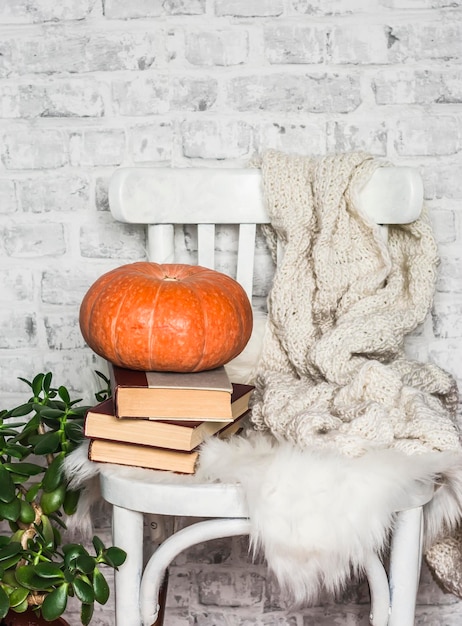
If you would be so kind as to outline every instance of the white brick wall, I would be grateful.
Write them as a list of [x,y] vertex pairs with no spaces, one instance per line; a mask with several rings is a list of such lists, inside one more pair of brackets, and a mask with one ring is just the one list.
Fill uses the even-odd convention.
[[[441,255],[440,272],[433,310],[426,324],[409,339],[409,350],[419,358],[435,360],[462,381],[462,313],[461,212],[462,86],[460,70],[462,51],[462,4],[461,0],[122,0],[0,0],[0,275],[2,291],[0,314],[0,383],[3,409],[24,399],[24,388],[17,378],[52,369],[57,379],[90,402],[87,374],[100,364],[80,338],[77,320],[80,299],[97,276],[120,264],[145,258],[145,236],[142,228],[114,223],[108,211],[107,180],[117,165],[196,166],[239,166],[267,146],[308,155],[362,149],[399,164],[419,167]],[[286,612],[261,563],[249,564],[244,538],[205,545],[182,555],[173,569],[167,625],[306,626],[313,624],[367,624],[368,600],[364,587],[352,592],[340,606],[329,604],[292,614]],[[425,570],[419,597],[418,624],[455,625],[462,622],[462,602],[439,591]],[[99,613],[95,623],[113,625],[112,604]],[[256,290],[263,296],[268,282],[261,276]],[[226,256],[227,238],[221,243],[220,260]]]

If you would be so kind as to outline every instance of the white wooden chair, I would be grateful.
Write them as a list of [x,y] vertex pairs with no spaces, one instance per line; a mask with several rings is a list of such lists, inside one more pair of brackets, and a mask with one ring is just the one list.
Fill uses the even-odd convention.
[[[248,534],[250,526],[242,490],[237,484],[155,484],[150,470],[141,470],[136,481],[128,468],[103,465],[100,476],[103,498],[113,505],[113,541],[129,553],[126,562],[115,575],[116,626],[151,626],[159,616],[159,591],[169,564],[183,550],[195,544],[216,538]],[[115,220],[147,225],[149,260],[162,263],[175,261],[174,224],[197,224],[198,240],[198,264],[215,268],[215,224],[239,224],[239,240],[236,278],[245,288],[250,298],[252,293],[256,225],[269,222],[263,204],[260,170],[215,169],[119,168],[111,178],[109,193],[110,208]],[[369,562],[366,573],[371,593],[371,623],[375,626],[410,626],[414,624],[415,605],[420,573],[422,549],[422,505],[431,499],[433,493],[416,489],[416,493],[402,505],[392,537],[390,566],[387,573],[378,556]],[[378,169],[362,192],[360,199],[366,208],[372,199],[375,220],[379,223],[410,222],[419,215],[422,205],[422,183],[416,171],[410,168],[387,168]],[[145,514],[210,518],[193,524],[167,537],[153,553],[143,571],[143,520]]]

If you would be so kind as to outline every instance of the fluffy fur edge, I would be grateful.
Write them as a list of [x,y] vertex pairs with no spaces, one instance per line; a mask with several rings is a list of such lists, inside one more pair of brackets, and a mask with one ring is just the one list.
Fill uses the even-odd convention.
[[[317,599],[323,590],[335,595],[341,591],[352,576],[361,574],[370,555],[384,552],[398,510],[411,505],[413,494],[426,485],[436,485],[435,497],[424,507],[425,525],[425,548],[429,547],[445,533],[452,531],[462,518],[462,454],[450,452],[433,452],[411,456],[392,449],[373,450],[357,458],[348,458],[332,450],[309,449],[301,450],[288,443],[278,442],[262,433],[251,433],[245,437],[235,437],[228,441],[212,438],[202,445],[199,466],[196,475],[184,477],[168,472],[152,471],[152,480],[162,482],[204,482],[217,481],[243,484],[252,527],[251,544],[253,552],[262,551],[275,578],[294,606],[309,603]],[[83,444],[64,460],[64,470],[74,488],[84,487],[77,514],[67,520],[70,528],[91,530],[90,508],[101,500],[98,476],[100,472],[128,472],[135,477],[144,470],[93,463],[87,458],[87,444]]]
[[330,450],[310,449],[300,450],[288,443],[276,443],[260,433],[252,437],[236,438],[229,442],[211,439],[203,446],[199,471],[204,479],[240,483],[244,486],[252,526],[251,541],[254,550],[262,550],[270,568],[282,589],[296,606],[316,600],[324,589],[336,596],[352,576],[361,574],[370,556],[384,551],[398,510],[412,506],[412,496],[426,485],[439,484],[434,500],[424,507],[427,547],[445,530],[452,529],[462,515],[462,455],[448,452],[409,456],[392,449],[373,450],[358,458],[349,458]]

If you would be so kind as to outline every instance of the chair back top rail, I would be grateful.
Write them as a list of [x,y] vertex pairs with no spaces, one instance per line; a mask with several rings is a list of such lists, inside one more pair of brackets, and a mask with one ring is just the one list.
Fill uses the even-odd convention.
[[[127,223],[150,224],[197,224],[204,223],[225,224],[268,223],[269,219],[265,206],[261,170],[253,168],[243,169],[133,167],[122,167],[114,171],[109,184],[109,202],[111,213],[116,220]],[[420,214],[423,202],[423,185],[418,169],[405,166],[397,167],[385,166],[377,169],[360,192],[357,199],[359,208],[374,222],[380,224],[412,223]]]

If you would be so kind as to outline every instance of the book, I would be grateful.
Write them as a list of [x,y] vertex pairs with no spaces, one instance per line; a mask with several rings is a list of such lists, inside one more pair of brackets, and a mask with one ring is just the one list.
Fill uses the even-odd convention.
[[[89,438],[108,439],[123,442],[141,444],[187,451],[192,450],[209,437],[221,431],[234,422],[222,421],[180,420],[159,420],[139,419],[135,420],[115,417],[114,399],[109,398],[87,411],[84,423],[84,435]],[[237,419],[248,410],[250,397],[254,387],[251,385],[233,384],[233,392],[231,396],[231,402],[237,406],[232,410],[237,414],[233,421]]]
[[[182,451],[124,442],[100,439],[90,439],[88,453],[88,457],[91,461],[111,463],[149,469],[172,471],[177,473],[194,474],[200,452],[199,448],[189,451]],[[221,438],[227,438],[239,432],[242,428],[245,420],[251,411],[247,411],[239,418],[230,424],[217,435]]]
[[232,421],[236,416],[231,402],[232,386],[224,366],[210,370],[194,373],[158,372],[151,371],[147,372],[127,369],[109,363],[109,370],[112,393],[115,401],[116,416],[120,418],[136,418],[227,421]]

